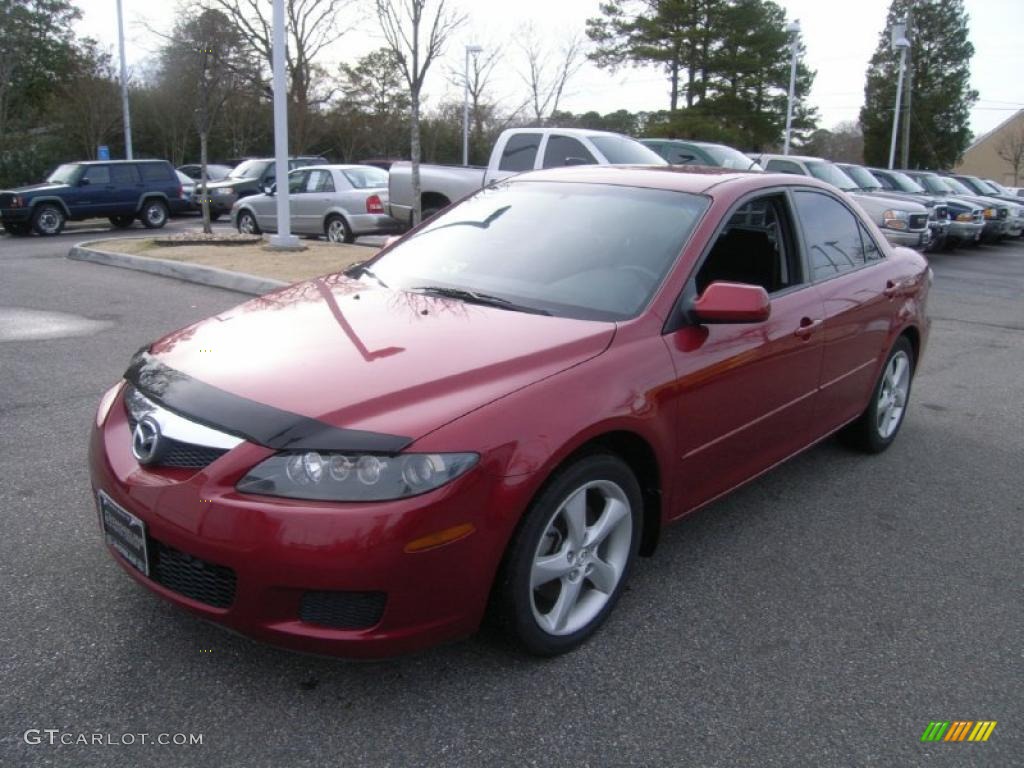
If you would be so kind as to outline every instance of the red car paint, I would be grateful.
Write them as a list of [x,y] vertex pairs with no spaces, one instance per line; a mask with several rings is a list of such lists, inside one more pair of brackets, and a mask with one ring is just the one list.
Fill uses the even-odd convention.
[[[89,451],[93,485],[145,522],[149,536],[181,551],[237,572],[235,603],[223,610],[188,598],[145,577],[115,553],[114,558],[139,582],[179,606],[252,636],[296,649],[358,657],[388,656],[467,635],[479,625],[501,557],[529,502],[557,466],[590,441],[611,435],[641,451],[656,489],[645,522],[649,542],[661,526],[729,491],[833,432],[863,411],[886,356],[899,334],[910,334],[919,356],[927,339],[928,264],[915,251],[891,248],[865,215],[860,218],[886,256],[879,263],[772,298],[769,319],[761,323],[691,324],[663,332],[701,257],[738,201],[757,190],[816,189],[845,200],[829,186],[805,177],[578,166],[523,177],[688,191],[710,197],[711,205],[646,310],[632,320],[616,323],[531,315],[386,289],[335,274],[284,289],[162,338],[149,349],[161,363],[222,390],[340,427],[410,436],[409,452],[477,452],[479,465],[451,483],[427,494],[397,501],[366,503],[317,502],[241,494],[234,484],[273,450],[246,441],[200,471],[145,468],[135,460],[121,392],[93,429]],[[382,618],[368,630],[336,630],[300,621],[298,606],[305,590],[381,591],[388,595]],[[404,549],[413,540],[468,523],[473,531],[450,543],[411,553]]]

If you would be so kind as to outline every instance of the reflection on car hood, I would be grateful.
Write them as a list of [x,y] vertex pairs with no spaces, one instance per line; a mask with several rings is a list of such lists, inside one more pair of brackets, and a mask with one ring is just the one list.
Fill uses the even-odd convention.
[[23,194],[33,192],[57,192],[65,190],[69,188],[67,184],[59,183],[42,182],[36,184],[24,186],[16,188],[0,189],[0,193],[4,193]]
[[149,349],[155,361],[228,393],[342,428],[418,438],[472,410],[596,356],[605,350],[616,332],[614,324],[536,315],[462,303],[454,300],[374,287],[335,274],[277,291],[164,337]]

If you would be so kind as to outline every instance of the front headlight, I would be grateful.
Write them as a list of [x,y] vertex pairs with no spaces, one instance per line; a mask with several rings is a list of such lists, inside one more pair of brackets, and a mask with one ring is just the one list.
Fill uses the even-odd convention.
[[909,216],[909,212],[902,210],[887,210],[883,212],[883,226],[891,229],[902,230],[908,229]]
[[955,219],[959,222],[973,222],[973,215],[969,212],[965,212],[957,215]]
[[335,501],[378,501],[400,499],[422,494],[440,487],[466,472],[478,462],[478,455],[470,453],[425,454],[409,453],[395,456],[359,455],[309,451],[300,453],[280,453],[270,457],[252,469],[236,486],[238,492],[301,499]]
[[234,191],[230,188],[217,188],[214,192],[215,195],[225,196],[233,194]]
[[992,219],[996,218],[996,208],[986,208],[983,213],[984,219]]

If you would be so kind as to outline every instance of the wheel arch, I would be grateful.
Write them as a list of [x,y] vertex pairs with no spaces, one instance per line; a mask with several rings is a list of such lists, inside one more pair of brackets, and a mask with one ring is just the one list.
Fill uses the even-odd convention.
[[66,203],[62,198],[54,196],[47,196],[43,197],[33,198],[30,202],[30,220],[35,214],[37,207],[42,204],[49,203],[53,203],[58,205],[67,219],[72,219],[70,211]]
[[322,231],[326,234],[329,222],[333,218],[339,218],[343,220],[351,232],[351,225],[349,221],[349,216],[348,212],[337,208],[332,208],[325,213],[322,220]]
[[430,208],[442,209],[451,205],[451,200],[445,195],[441,193],[428,191],[421,194],[421,211]]
[[911,345],[912,350],[914,357],[913,363],[916,368],[920,359],[921,347],[921,336],[920,331],[915,325],[908,325],[900,332],[895,341],[902,337],[906,337]]
[[141,194],[136,209],[136,214],[141,213],[144,206],[148,200],[157,199],[164,203],[170,213],[170,204],[169,199],[165,193],[157,191],[148,191]]

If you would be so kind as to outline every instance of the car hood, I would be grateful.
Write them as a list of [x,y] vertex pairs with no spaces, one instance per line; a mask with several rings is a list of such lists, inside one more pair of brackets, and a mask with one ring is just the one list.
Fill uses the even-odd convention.
[[912,196],[904,196],[900,193],[893,195],[888,191],[881,193],[867,192],[860,190],[849,190],[848,193],[859,201],[872,201],[885,205],[890,204],[894,207],[914,213],[928,213],[927,208],[922,202],[916,201]]
[[929,208],[933,207],[937,204],[943,204],[942,200],[932,195],[902,192],[894,190],[877,189],[869,192],[865,191],[864,194],[870,194],[875,197],[883,197],[891,199],[917,203]]
[[257,177],[245,177],[241,178],[222,179],[217,181],[209,181],[207,185],[210,190],[221,188],[231,188],[244,185],[252,185],[258,182]]
[[0,190],[2,194],[21,194],[37,192],[55,192],[65,190],[69,188],[68,184],[58,183],[42,182],[36,184],[19,187]]
[[[147,359],[172,370],[164,375],[195,381],[223,400],[223,393],[342,430],[404,436],[407,443],[501,397],[603,353],[615,334],[615,324],[528,314],[371,286],[337,274],[282,289],[173,333],[152,344]],[[201,416],[187,401],[172,404],[187,415]],[[228,428],[215,415],[201,418],[206,424]]]

